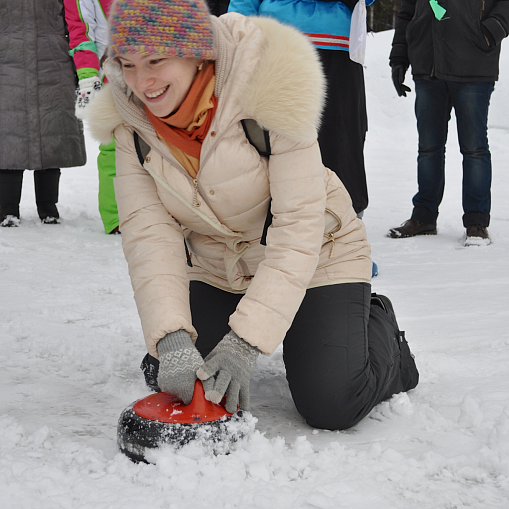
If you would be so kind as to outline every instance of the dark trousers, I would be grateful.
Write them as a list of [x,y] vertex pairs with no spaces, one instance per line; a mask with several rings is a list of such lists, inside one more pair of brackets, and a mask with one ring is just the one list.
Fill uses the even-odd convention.
[[[58,199],[60,172],[60,168],[51,168],[53,169],[40,170],[34,171],[35,195],[38,214],[41,220],[47,217],[59,218],[59,214],[56,206]],[[24,170],[2,170],[0,172],[0,220],[2,220],[8,215],[12,215],[19,218],[20,214],[19,207],[21,198],[23,175]]]
[[359,213],[368,207],[368,195],[363,152],[367,126],[366,100],[364,79],[362,66],[350,59],[348,51],[318,49],[327,82],[327,96],[318,137],[322,158],[324,165],[336,173],[351,196],[355,211]]
[[444,191],[445,181],[445,149],[452,107],[454,107],[457,123],[458,140],[463,158],[463,184],[462,188],[463,222],[465,227],[476,224],[488,226],[490,221],[492,167],[487,135],[487,123],[490,98],[494,88],[494,82],[481,82],[477,83],[455,82],[436,79],[434,80],[415,80],[416,99],[415,108],[419,138],[418,159],[418,192],[413,198],[414,209],[411,218],[431,225],[436,222]]
[[[371,286],[366,283],[351,283],[309,289],[284,341],[283,350],[287,378],[294,402],[299,412],[312,427],[332,430],[345,429],[354,425],[367,415],[375,405],[397,393],[410,390],[418,384],[418,373],[403,333],[399,332],[391,303],[385,296],[372,297],[370,292]],[[229,330],[228,320],[242,296],[225,292],[201,282],[190,282],[190,298],[193,323],[199,335],[196,346],[204,358],[211,351]]]

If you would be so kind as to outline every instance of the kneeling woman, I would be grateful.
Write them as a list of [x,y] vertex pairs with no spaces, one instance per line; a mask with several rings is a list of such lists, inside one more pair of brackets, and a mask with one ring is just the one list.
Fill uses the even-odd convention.
[[[390,301],[382,296],[372,298],[370,283],[371,268],[370,249],[363,224],[357,217],[348,194],[338,177],[322,164],[316,133],[323,101],[324,81],[316,53],[305,37],[292,28],[264,18],[249,18],[233,13],[217,18],[210,16],[203,0],[154,0],[116,0],[110,16],[111,54],[104,67],[110,84],[93,103],[90,119],[96,136],[108,141],[113,131],[116,140],[117,174],[115,185],[124,250],[149,354],[159,360],[158,386],[190,403],[196,377],[203,380],[207,399],[218,403],[226,393],[228,411],[249,407],[249,379],[258,354],[271,355],[282,341],[288,382],[297,409],[311,426],[336,430],[353,426],[381,401],[417,385],[418,374],[403,334],[399,332]],[[271,148],[260,154],[242,120],[256,120],[255,129]]]

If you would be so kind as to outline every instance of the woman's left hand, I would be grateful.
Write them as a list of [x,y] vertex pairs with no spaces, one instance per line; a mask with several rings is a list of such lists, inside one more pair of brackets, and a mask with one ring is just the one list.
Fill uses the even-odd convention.
[[204,364],[197,370],[197,377],[203,381],[206,400],[219,404],[226,392],[226,410],[231,413],[236,412],[238,407],[242,409],[249,409],[249,382],[252,369],[259,354],[259,350],[237,336],[234,331],[229,331],[206,358]]

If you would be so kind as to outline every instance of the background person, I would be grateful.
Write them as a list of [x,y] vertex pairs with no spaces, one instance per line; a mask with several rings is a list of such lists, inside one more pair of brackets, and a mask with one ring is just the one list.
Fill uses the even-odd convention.
[[502,39],[507,37],[509,29],[509,0],[449,0],[441,6],[439,2],[424,0],[403,0],[396,24],[390,60],[393,80],[398,96],[405,96],[410,90],[404,83],[406,70],[411,64],[416,93],[415,110],[419,140],[417,167],[418,190],[413,199],[412,217],[401,226],[390,229],[388,237],[403,238],[419,235],[435,235],[440,204],[443,197],[445,182],[445,148],[451,111],[454,106],[460,148],[463,158],[463,186],[462,190],[463,224],[466,229],[465,245],[489,244],[490,240],[487,228],[490,222],[492,166],[487,134],[487,124],[489,103],[499,72],[499,59]]
[[44,2],[33,0],[6,0],[0,6],[0,41],[7,49],[0,52],[0,226],[7,227],[18,226],[20,222],[20,204],[24,169],[34,170],[35,195],[38,214],[44,224],[59,224],[58,200],[60,168],[79,166],[86,164],[86,154],[82,124],[74,115],[75,85],[75,73],[72,60],[68,53],[69,49],[62,0],[48,0]]
[[[325,75],[327,87],[325,104],[318,134],[318,139],[324,165],[336,173],[347,189],[352,199],[354,209],[359,215],[368,207],[368,195],[363,150],[368,123],[367,118],[363,66],[351,60],[349,54],[349,40],[352,11],[358,0],[333,1],[321,0],[231,0],[228,8],[229,12],[237,12],[247,16],[268,16],[294,26],[307,35],[317,50]],[[367,0],[365,4],[370,5],[375,0]]]
[[[108,28],[107,19],[113,0],[64,0],[66,19],[68,25],[71,51],[75,64],[79,81],[78,86],[76,104],[76,116],[83,120],[85,113],[85,109],[95,95],[102,88],[103,76],[100,67],[100,61],[106,50],[108,42]],[[119,233],[119,222],[113,182],[116,173],[115,160],[115,143],[113,139],[108,142],[100,144],[97,162],[99,181],[98,202],[99,210],[105,231],[112,234]]]

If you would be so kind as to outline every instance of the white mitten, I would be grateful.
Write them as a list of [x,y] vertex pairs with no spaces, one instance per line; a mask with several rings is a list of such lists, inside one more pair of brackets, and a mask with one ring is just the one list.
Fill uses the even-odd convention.
[[89,103],[93,98],[96,93],[101,89],[101,79],[97,76],[91,77],[79,80],[78,87],[76,92],[77,96],[75,111],[76,118],[83,119],[84,117],[84,110]]

